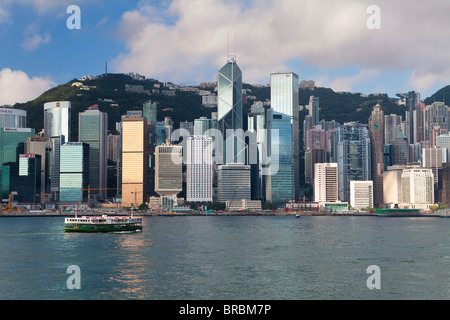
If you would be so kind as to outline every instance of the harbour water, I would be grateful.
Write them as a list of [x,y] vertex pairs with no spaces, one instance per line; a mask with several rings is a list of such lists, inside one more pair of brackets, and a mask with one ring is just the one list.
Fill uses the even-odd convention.
[[[100,300],[123,299],[167,300],[258,300],[353,299],[357,300],[398,299],[450,299],[450,219],[434,218],[325,217],[256,216],[184,217],[144,217],[144,230],[136,233],[80,234],[63,232],[64,217],[26,217],[0,218],[0,299],[5,300]],[[368,289],[367,281],[371,274],[367,272],[368,266],[379,266],[380,289]],[[79,266],[79,289],[70,289],[67,282],[71,274],[66,272],[69,266]]]

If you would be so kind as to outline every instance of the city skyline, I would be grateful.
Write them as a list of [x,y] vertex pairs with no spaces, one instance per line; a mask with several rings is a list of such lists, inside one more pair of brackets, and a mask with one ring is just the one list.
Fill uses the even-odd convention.
[[[337,3],[325,0],[306,6],[304,1],[268,1],[264,2],[212,1],[207,4],[180,0],[164,1],[146,1],[108,2],[101,0],[91,3],[81,0],[77,3],[81,12],[81,30],[69,30],[65,23],[72,14],[66,12],[71,1],[11,1],[1,0],[0,5],[0,38],[3,42],[3,49],[0,55],[0,105],[29,101],[50,88],[86,74],[102,74],[106,63],[110,72],[135,72],[151,78],[178,83],[197,83],[214,80],[218,69],[229,51],[228,35],[236,35],[235,50],[241,68],[246,71],[243,79],[245,83],[269,83],[269,73],[293,71],[302,75],[301,79],[316,81],[317,85],[340,91],[368,93],[386,93],[392,97],[399,92],[418,91],[426,98],[449,82],[450,70],[447,57],[438,53],[447,51],[447,44],[439,40],[448,38],[448,29],[438,27],[446,23],[444,12],[448,12],[450,4],[441,0],[430,1],[425,9],[418,1],[411,1],[407,7],[387,1],[377,1],[381,12],[381,28],[373,30],[367,26],[371,14],[367,12],[370,3],[347,0]],[[250,28],[249,23],[256,24],[257,28]],[[423,21],[419,25],[412,21]],[[295,37],[298,41],[288,41]]]

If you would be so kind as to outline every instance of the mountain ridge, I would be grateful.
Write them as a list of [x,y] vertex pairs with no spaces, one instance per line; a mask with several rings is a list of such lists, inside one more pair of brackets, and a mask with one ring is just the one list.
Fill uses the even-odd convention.
[[[171,117],[174,122],[174,128],[178,127],[180,122],[192,121],[202,116],[209,117],[216,109],[203,106],[201,96],[195,92],[169,89],[164,85],[177,86],[171,83],[164,83],[154,79],[137,79],[125,74],[107,74],[88,78],[81,80],[75,79],[48,90],[35,99],[24,103],[17,103],[12,107],[27,110],[27,127],[35,128],[38,133],[43,127],[43,103],[54,101],[70,101],[72,105],[71,121],[72,141],[78,140],[78,113],[83,112],[91,106],[97,104],[100,111],[108,113],[108,127],[111,132],[115,132],[115,123],[121,121],[121,116],[130,110],[142,110],[143,103],[149,100],[158,103],[158,121],[163,121],[165,117]],[[310,95],[319,96],[320,110],[320,119],[335,120],[340,123],[352,121],[367,122],[374,105],[380,104],[385,114],[399,114],[404,116],[405,107],[397,104],[393,98],[389,98],[387,94],[375,94],[363,95],[359,93],[341,92],[336,92],[329,88],[315,87],[311,89],[299,88],[299,105],[308,105]],[[243,104],[243,112],[244,116],[248,113],[253,102],[270,100],[270,87],[247,84],[243,84],[243,89],[247,90],[249,94]],[[450,85],[439,90],[429,98],[425,99],[425,103],[433,103],[437,98],[447,96],[450,100]],[[126,85],[142,87],[143,91],[139,92],[127,91]],[[175,94],[169,95],[162,90],[173,90]],[[201,88],[213,92],[213,87]]]

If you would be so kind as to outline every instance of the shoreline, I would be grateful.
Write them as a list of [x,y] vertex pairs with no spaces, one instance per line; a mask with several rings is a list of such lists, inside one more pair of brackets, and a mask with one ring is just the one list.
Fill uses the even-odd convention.
[[[200,212],[192,213],[166,213],[144,212],[137,212],[133,215],[145,217],[190,217],[237,216],[262,216],[293,217],[295,218],[298,213],[302,217],[371,217],[390,218],[394,217],[399,218],[442,218],[442,215],[435,213],[403,214],[383,214],[354,212],[348,213],[337,213],[315,212],[248,212],[244,213],[240,212],[226,212],[204,213]],[[19,211],[17,212],[6,212],[0,213],[0,218],[27,217],[74,217],[76,213],[58,212],[35,212]],[[96,216],[104,214],[112,216],[126,216],[130,215],[129,213],[119,212],[93,212],[87,211],[85,212],[78,212],[76,216]]]

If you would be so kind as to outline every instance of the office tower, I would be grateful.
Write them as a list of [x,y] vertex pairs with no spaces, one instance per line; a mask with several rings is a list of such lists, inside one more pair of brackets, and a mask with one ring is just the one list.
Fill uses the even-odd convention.
[[180,122],[180,129],[183,129],[189,132],[189,135],[194,135],[194,124],[193,122],[183,121],[185,122]]
[[19,202],[30,203],[39,203],[41,200],[41,156],[33,154],[19,154],[19,165],[18,182],[17,189]]
[[424,123],[424,140],[430,140],[430,131],[436,127],[440,127],[440,129],[444,129],[448,130],[450,129],[449,124],[449,107],[442,102],[435,102],[430,105],[426,106],[425,112]]
[[[299,105],[299,94],[298,87],[299,83],[298,74],[292,73],[277,73],[271,74],[271,108],[273,112],[272,130],[277,129],[276,126],[282,126],[277,130],[282,130],[285,142],[290,144],[290,160],[287,159],[288,146],[280,146],[284,150],[279,154],[284,157],[281,175],[278,177],[272,177],[272,202],[277,202],[286,200],[288,201],[297,200],[299,196],[300,182],[300,140],[298,107]],[[292,181],[293,185],[292,188],[288,188],[285,197],[278,197],[274,188],[274,183],[284,175],[288,180],[286,182]],[[291,126],[290,134],[288,133],[286,120],[290,120]],[[288,165],[288,161],[292,164],[292,168],[289,172]],[[290,175],[293,177],[288,177]]]
[[108,122],[108,114],[98,110],[87,110],[82,113],[79,113],[79,128],[78,132],[79,136],[79,141],[89,144],[89,182],[91,190],[90,195],[92,199],[98,198],[98,200],[103,200],[107,194],[107,144]]
[[306,148],[307,142],[307,134],[309,130],[314,129],[313,121],[312,116],[308,115],[306,115],[304,120],[303,123],[303,144]]
[[309,130],[306,132],[306,143],[305,147],[308,148],[312,148],[321,149],[319,148],[326,149],[327,147],[327,131],[318,128],[314,128]]
[[315,174],[314,175],[314,202],[322,203],[333,202],[338,202],[338,163],[316,163],[314,167]]
[[27,111],[23,110],[10,108],[0,108],[0,129],[3,128],[26,128]]
[[218,129],[218,123],[217,119],[209,119],[205,117],[200,117],[199,119],[195,119],[194,122],[193,135],[204,135],[206,134],[208,130],[214,129]]
[[122,205],[125,207],[137,207],[142,204],[147,202],[147,171],[149,164],[148,153],[147,155],[148,145],[147,118],[142,118],[126,117],[122,119],[122,154],[121,158],[122,172]]
[[339,197],[341,201],[349,203],[350,181],[367,181],[371,179],[371,145],[367,125],[363,125],[357,122],[349,122],[338,128],[336,132],[337,142],[337,154],[339,178]]
[[426,168],[431,168],[433,172],[435,186],[437,187],[438,179],[438,170],[442,168],[443,163],[447,163],[447,151],[445,148],[435,147],[430,148],[422,148],[422,166]]
[[439,179],[438,177],[437,197],[436,202],[438,203],[439,202],[445,205],[450,206],[450,163],[443,163],[441,168],[438,171]]
[[426,168],[421,168],[418,166],[409,166],[403,170],[402,177],[402,203],[407,204],[410,206],[416,204],[434,204],[434,178],[433,174],[432,169]]
[[406,107],[408,111],[409,116],[407,120],[408,129],[409,131],[404,133],[408,137],[410,137],[408,143],[412,144],[416,142],[421,142],[419,141],[414,141],[413,142],[415,129],[414,128],[413,114],[416,109],[416,105],[420,102],[420,94],[414,91],[411,91],[407,93],[401,93],[397,94],[397,96],[405,100]]
[[312,118],[313,124],[314,126],[318,124],[319,122],[319,97],[310,96],[309,104],[308,106],[309,114]]
[[143,104],[143,118],[144,116],[147,120],[148,125],[153,124],[155,124],[157,121],[157,112],[158,104],[157,102],[153,102],[150,100]]
[[51,153],[50,139],[47,137],[41,137],[35,136],[27,138],[25,145],[25,153],[39,155],[41,160],[40,168],[41,170],[41,179],[40,183],[41,189],[40,193],[41,201],[45,203],[45,194],[50,192],[50,185],[49,183],[50,175],[49,171],[50,167],[50,151]]
[[187,193],[186,200],[190,202],[213,202],[213,177],[212,138],[204,136],[195,136],[187,138],[187,146],[186,151],[187,155],[186,174],[186,183]]
[[60,183],[60,150],[61,144],[65,142],[64,140],[65,136],[56,136],[54,137],[49,137],[50,149],[50,160],[49,164],[50,168],[49,170],[50,176],[50,201],[55,202],[59,201]]
[[438,147],[445,148],[447,152],[447,156],[446,154],[447,161],[449,161],[450,139],[450,133],[445,133],[447,134],[443,134],[437,137],[436,138],[436,146]]
[[71,138],[71,102],[67,101],[60,101],[56,102],[50,102],[44,104],[44,137],[64,136],[64,142],[69,142]]
[[390,144],[394,141],[398,134],[401,130],[402,118],[402,116],[394,114],[389,114],[391,115],[385,115],[384,124],[385,135],[385,139],[384,139],[386,144]]
[[388,169],[387,168],[387,167],[392,166],[392,145],[390,144],[386,144],[382,146],[383,154],[383,160],[384,170]]
[[60,149],[60,173],[59,177],[60,181],[59,186],[59,202],[64,202],[77,203],[89,201],[87,189],[89,184],[89,145],[82,142],[76,142],[74,143],[66,142],[61,144]]
[[226,164],[218,167],[218,180],[217,201],[225,203],[226,201],[251,200],[250,172],[250,166],[242,164]]
[[353,209],[358,209],[373,208],[374,204],[373,193],[374,193],[373,186],[373,181],[350,181],[350,204]]
[[240,139],[239,134],[235,131],[243,128],[242,109],[242,73],[236,62],[235,57],[229,57],[227,63],[219,70],[218,75],[218,124],[224,140],[222,153],[223,155],[223,163],[244,163],[244,142]]
[[[183,177],[182,168],[182,147],[174,145],[162,145],[156,147],[155,156],[155,192],[159,194],[161,198],[161,202],[164,207],[171,207],[177,204],[177,196],[182,190]],[[165,204],[166,200],[168,204]]]
[[407,166],[401,165],[397,165],[393,166],[388,166],[386,170],[383,174],[383,203],[392,207],[397,206],[402,202],[402,179],[403,169]]
[[392,164],[395,165],[405,165],[409,163],[410,162],[409,143],[408,143],[406,135],[402,132],[400,131],[397,136],[392,143]]
[[109,134],[107,137],[107,159],[113,162],[117,163],[120,152],[120,146],[121,148],[120,140],[121,136],[117,135]]
[[318,163],[323,163],[327,162],[326,151],[326,149],[322,148],[317,149],[315,148],[308,148],[305,153],[305,183],[312,184],[314,183],[315,168],[315,164]]
[[0,199],[7,199],[10,192],[15,190],[11,189],[13,181],[10,179],[14,179],[17,175],[18,158],[20,154],[24,154],[24,144],[27,138],[35,135],[34,129],[26,128],[0,128]]
[[420,102],[416,104],[416,109],[413,116],[414,118],[414,141],[415,143],[419,143],[423,141],[424,139],[424,126],[425,118],[424,120],[426,105],[422,102]]
[[373,190],[374,204],[378,206],[383,203],[383,175],[384,167],[383,156],[384,134],[384,113],[379,104],[377,104],[373,109],[372,113],[369,119],[369,129],[371,144],[371,166],[372,164],[371,173],[371,179],[373,182]]
[[437,126],[430,130],[429,137],[430,147],[432,147],[436,146],[437,141],[437,137],[444,134],[448,133],[448,130],[446,129],[442,129],[438,126]]
[[267,115],[270,131],[270,139],[268,140],[270,163],[268,167],[268,174],[266,177],[266,201],[274,203],[285,203],[290,202],[295,199],[294,188],[294,175],[292,149],[292,132],[291,119],[288,115],[276,112],[269,108]]
[[262,103],[254,103],[251,108],[251,112],[248,115],[248,131],[256,134],[257,155],[255,163],[250,163],[251,167],[251,192],[252,190],[251,199],[265,201],[265,193],[266,173],[267,167],[270,163],[269,154],[269,147],[268,143],[270,140],[270,129],[271,125],[268,126],[266,110]]

